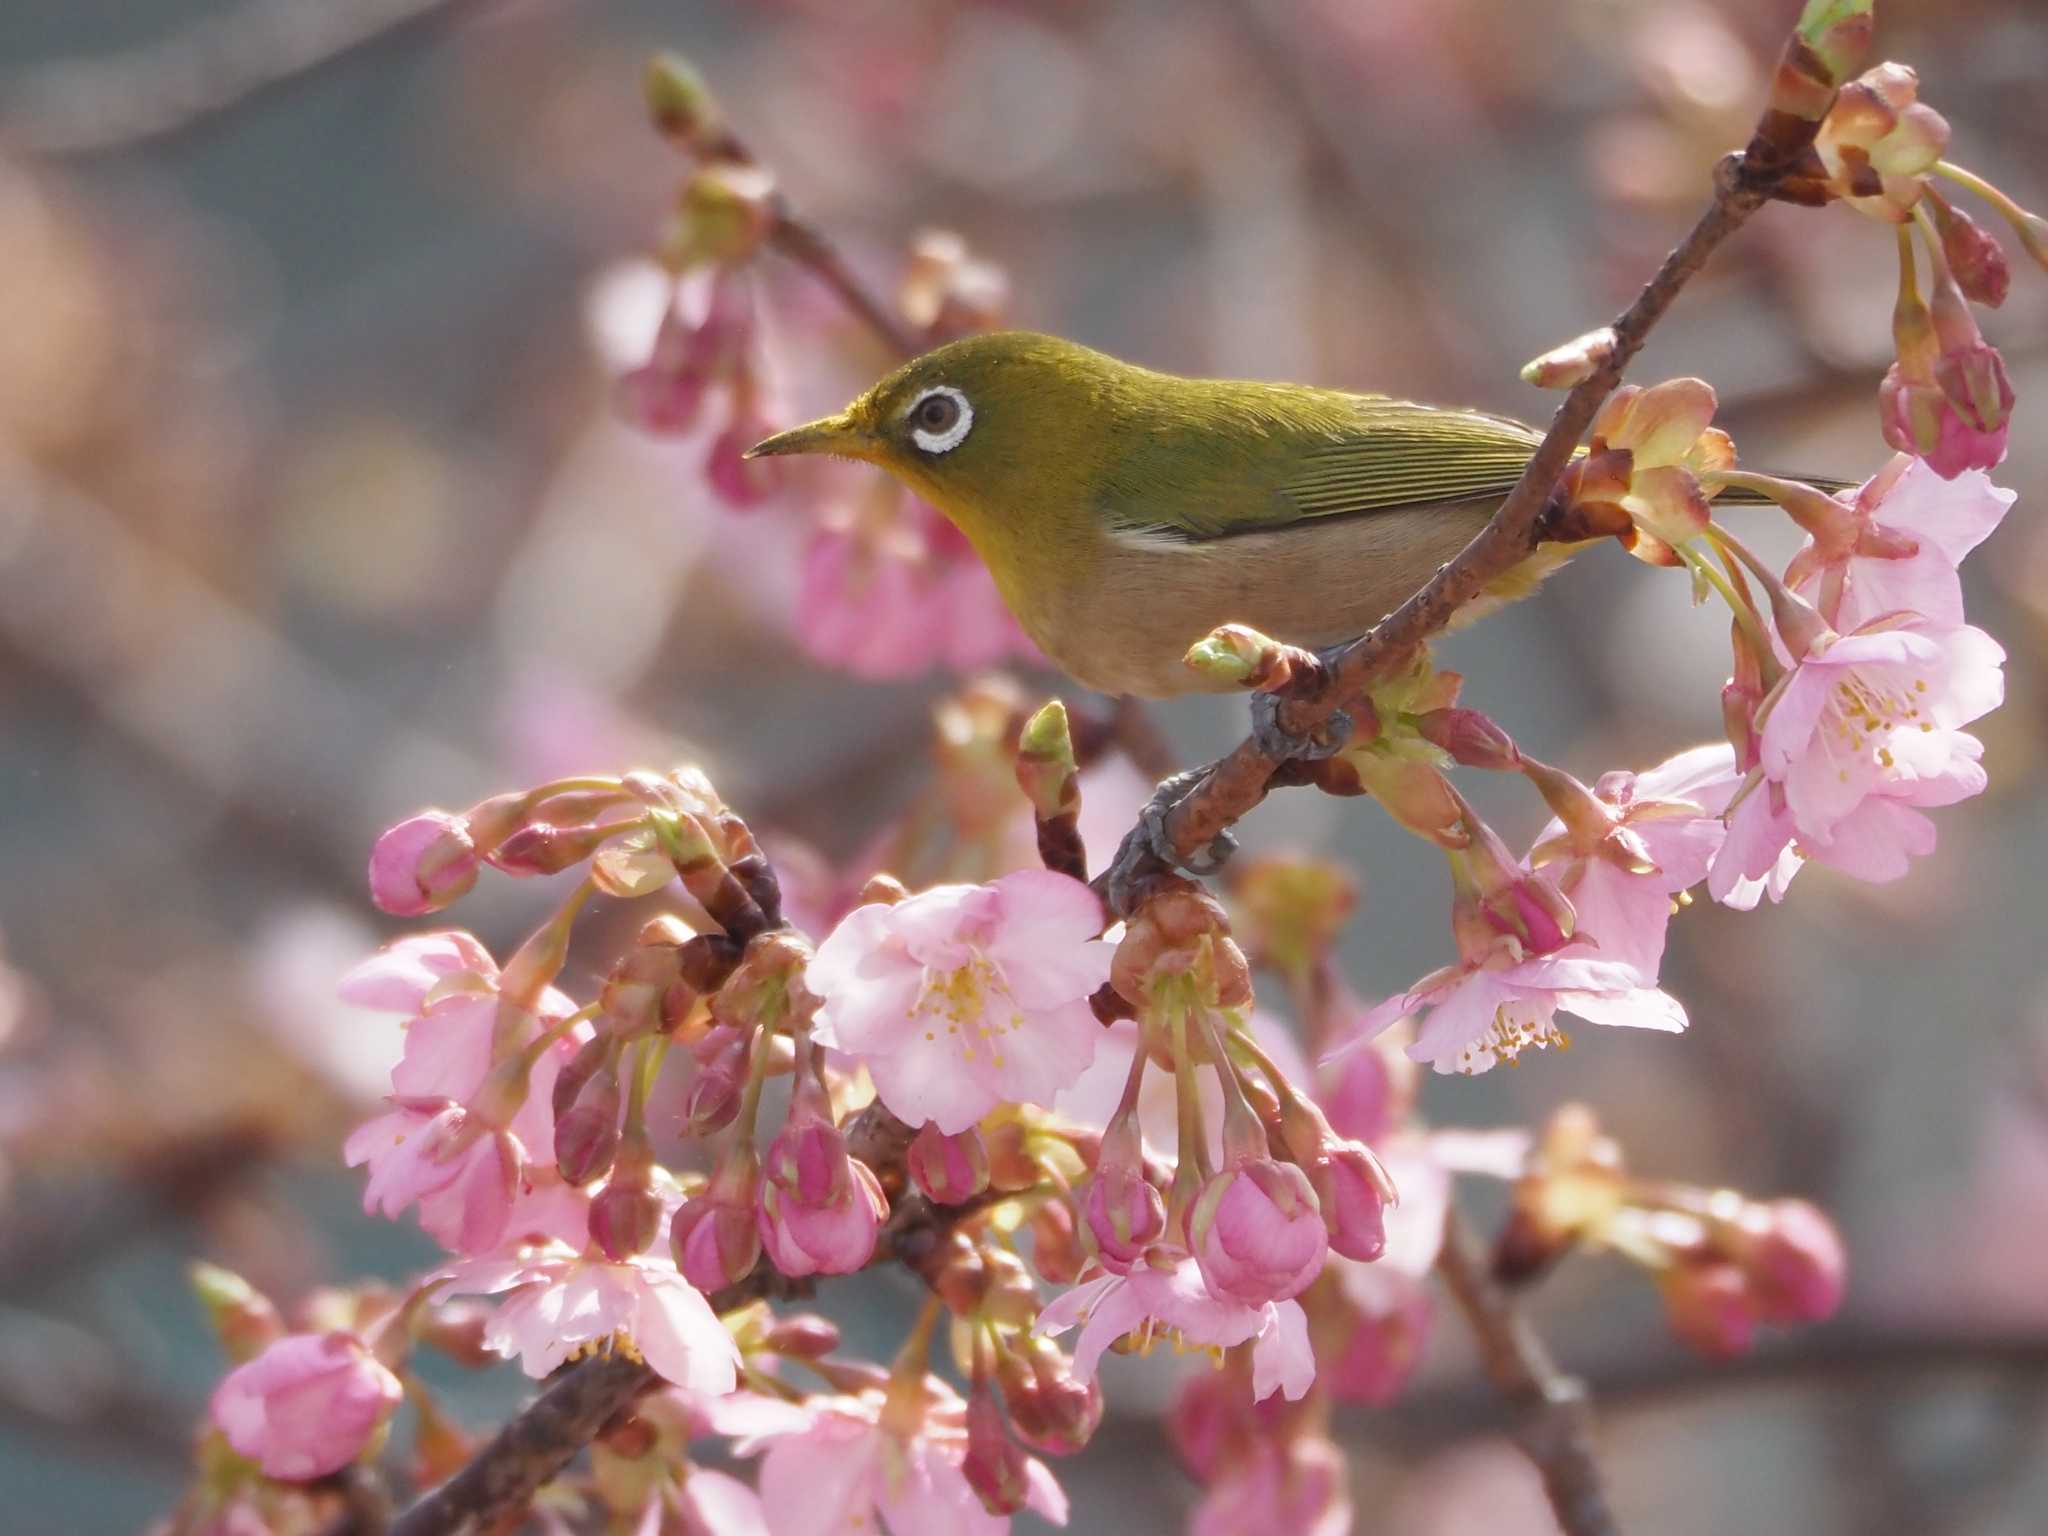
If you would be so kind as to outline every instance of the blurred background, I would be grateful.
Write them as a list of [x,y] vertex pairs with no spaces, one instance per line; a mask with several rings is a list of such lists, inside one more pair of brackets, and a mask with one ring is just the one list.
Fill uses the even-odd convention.
[[[1010,274],[1013,318],[1159,367],[1373,388],[1541,418],[1551,402],[1515,381],[1523,359],[1612,315],[1699,208],[1713,161],[1745,136],[1794,0],[690,0],[33,0],[0,8],[0,1454],[0,1508],[10,1533],[134,1531],[173,1503],[220,1359],[183,1274],[203,1254],[292,1299],[325,1278],[402,1274],[431,1257],[417,1231],[362,1219],[338,1142],[382,1090],[395,1032],[332,1002],[335,976],[397,930],[368,907],[361,870],[375,832],[405,813],[568,772],[700,758],[745,815],[842,862],[927,793],[932,711],[958,677],[847,678],[809,662],[792,635],[811,486],[743,516],[717,504],[700,473],[704,441],[645,438],[617,418],[613,381],[651,342],[648,266],[681,166],[645,127],[638,71],[656,47],[694,58],[754,150],[876,291],[891,292],[914,234],[946,227]],[[1525,1125],[1571,1097],[1591,1102],[1643,1171],[1820,1201],[1841,1221],[1852,1264],[1845,1315],[1729,1367],[1700,1363],[1669,1338],[1643,1277],[1614,1260],[1567,1263],[1534,1303],[1557,1352],[1593,1383],[1618,1513],[1631,1531],[2039,1532],[2048,1504],[2048,970],[2038,873],[2048,862],[2043,702],[2048,587],[2047,278],[2027,267],[1988,326],[2020,393],[2007,483],[2021,504],[1966,572],[1975,617],[2011,648],[2008,705],[1985,723],[1991,796],[1941,817],[1943,848],[1897,885],[1861,888],[1813,868],[1770,915],[1696,908],[1675,927],[1669,983],[1696,1021],[1683,1039],[1585,1032],[1580,1051],[1424,1090],[1439,1124]],[[1634,376],[1705,375],[1749,463],[1859,478],[1883,464],[1873,393],[1890,348],[1891,242],[1852,213],[1769,209],[1683,298]],[[1534,751],[1588,776],[1716,733],[1726,628],[1673,578],[1607,551],[1443,650],[1468,692]],[[1550,1530],[1540,1495],[1447,1317],[1419,1383],[1391,1410],[1342,1418],[1361,1530],[1422,1536]],[[1908,60],[1955,129],[1954,156],[2036,207],[2048,201],[2048,24],[2034,0],[1882,0],[1878,56]],[[1346,949],[1354,983],[1377,996],[1450,955],[1441,864],[1365,806],[1290,793],[1252,818],[1251,844],[1339,852],[1364,885]],[[1176,1531],[1193,1497],[1156,1435],[1157,1365],[1116,1379],[1104,1441],[1063,1468],[1081,1530]],[[763,303],[778,394],[791,418],[835,406],[885,362],[805,274],[773,265]],[[1211,699],[1158,711],[1178,763],[1208,757],[1242,732],[1242,704]],[[548,891],[489,878],[456,915],[498,946],[546,909]],[[509,1369],[455,1387],[464,1418],[489,1425],[521,1389]],[[1485,798],[1513,842],[1540,820],[1530,796]],[[886,1320],[903,1295],[842,1301]]]

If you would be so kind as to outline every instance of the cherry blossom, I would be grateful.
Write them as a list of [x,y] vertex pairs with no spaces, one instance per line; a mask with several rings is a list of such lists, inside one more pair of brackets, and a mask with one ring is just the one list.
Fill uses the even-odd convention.
[[1781,869],[1788,849],[1870,882],[1900,878],[1913,857],[1932,851],[1936,830],[1922,811],[1970,798],[1986,787],[1979,741],[1959,729],[2003,700],[2003,649],[1977,628],[1889,627],[1881,620],[1848,634],[1824,636],[1782,682],[1763,715],[1759,767],[1745,779],[1729,820],[1729,837],[1714,865],[1710,887],[1716,897],[1738,905],[1754,883]]
[[338,1331],[324,1334],[298,1333],[280,1338],[233,1371],[218,1386],[211,1401],[211,1416],[238,1453],[257,1462],[269,1477],[301,1481],[330,1474],[358,1459],[398,1405],[403,1394],[399,1379],[352,1333]]
[[1995,529],[2018,497],[2015,492],[1995,486],[1981,470],[1970,470],[1944,480],[1925,460],[1898,454],[1881,472],[1844,498],[1817,498],[1818,528],[1808,525],[1809,538],[1786,569],[1787,586],[1814,604],[1830,626],[1845,632],[1892,614],[1914,613],[1931,626],[1961,625],[1966,617],[1957,566]]
[[1727,794],[1711,809],[1693,797],[1700,789],[1721,784],[1733,755],[1724,747],[1709,746],[1683,753],[1644,773],[1618,772],[1603,775],[1589,797],[1571,780],[1577,808],[1569,826],[1564,819],[1553,820],[1539,833],[1529,861],[1547,867],[1577,915],[1576,938],[1591,945],[1598,958],[1633,967],[1642,985],[1656,984],[1675,895],[1703,881],[1727,833],[1718,811]]
[[528,1248],[512,1255],[463,1259],[442,1272],[448,1295],[506,1295],[484,1329],[484,1346],[504,1356],[518,1356],[527,1375],[539,1379],[587,1350],[611,1344],[640,1359],[665,1379],[687,1391],[714,1396],[733,1391],[740,1362],[739,1350],[703,1295],[685,1280],[665,1255],[641,1254],[618,1262],[556,1242]]
[[1088,1067],[1102,1031],[1087,999],[1108,978],[1112,946],[1093,937],[1103,924],[1099,902],[1081,882],[1046,870],[1024,870],[982,886],[938,886],[894,905],[874,904],[856,909],[828,936],[809,967],[807,983],[824,1001],[816,1022],[817,1039],[866,1063],[882,1102],[912,1125],[932,1121],[947,1135],[966,1130],[1003,1101],[1048,1105]]
[[[767,1527],[778,1536],[867,1536],[878,1528],[897,1536],[1003,1536],[1011,1521],[987,1510],[962,1469],[968,1453],[966,1406],[952,1388],[927,1376],[908,1408],[898,1383],[888,1395],[878,1390],[813,1398],[802,1406],[759,1399],[715,1407],[714,1428],[735,1436],[735,1455],[763,1454],[759,1489]],[[1024,1457],[1026,1507],[1055,1524],[1066,1524],[1067,1497],[1042,1461]]]
[[1194,1347],[1219,1348],[1253,1342],[1254,1397],[1263,1399],[1277,1388],[1290,1400],[1301,1398],[1312,1384],[1316,1369],[1301,1304],[1292,1300],[1268,1301],[1257,1307],[1215,1296],[1191,1256],[1157,1248],[1146,1262],[1125,1275],[1104,1274],[1084,1281],[1058,1296],[1041,1311],[1034,1332],[1056,1336],[1080,1324],[1074,1355],[1075,1375],[1083,1382],[1093,1380],[1101,1355],[1121,1338],[1137,1333],[1146,1341],[1167,1335]]
[[1364,1046],[1374,1034],[1421,1008],[1430,1010],[1407,1054],[1441,1072],[1476,1074],[1527,1049],[1568,1043],[1554,1020],[1560,1011],[1599,1024],[1680,1033],[1688,1022],[1682,1005],[1661,990],[1643,984],[1633,965],[1590,957],[1585,944],[1526,959],[1513,936],[1502,935],[1458,964],[1441,969],[1366,1012],[1352,1040],[1331,1053],[1327,1061]]

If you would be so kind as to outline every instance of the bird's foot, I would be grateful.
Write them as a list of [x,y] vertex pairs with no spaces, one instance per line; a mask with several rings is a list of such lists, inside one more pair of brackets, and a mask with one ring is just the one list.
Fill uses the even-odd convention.
[[1251,733],[1254,744],[1268,757],[1277,761],[1295,760],[1314,761],[1330,757],[1342,750],[1353,734],[1354,722],[1349,712],[1341,709],[1334,711],[1310,733],[1300,735],[1287,730],[1280,724],[1280,713],[1285,697],[1280,693],[1262,692],[1253,694],[1250,703]]
[[1207,777],[1208,769],[1199,768],[1177,774],[1161,782],[1140,816],[1138,827],[1126,837],[1105,877],[1104,891],[1114,911],[1126,912],[1139,879],[1160,867],[1202,877],[1220,871],[1238,846],[1235,836],[1225,829],[1202,848],[1184,858],[1176,849],[1167,823],[1174,808]]

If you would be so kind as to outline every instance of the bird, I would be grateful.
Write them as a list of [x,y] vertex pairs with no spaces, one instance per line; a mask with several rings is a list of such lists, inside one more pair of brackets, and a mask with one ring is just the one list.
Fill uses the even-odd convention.
[[[748,449],[748,456],[829,455],[876,465],[928,501],[960,529],[989,568],[1002,599],[1045,656],[1080,684],[1106,694],[1154,698],[1227,688],[1185,664],[1187,650],[1221,624],[1238,623],[1301,648],[1321,649],[1364,632],[1423,584],[1483,527],[1534,455],[1542,432],[1508,416],[1290,383],[1190,378],[1154,371],[1052,335],[1003,330],[950,341],[894,369],[840,412],[770,436]],[[1544,544],[1458,614],[1462,623],[1526,594],[1582,545]]]

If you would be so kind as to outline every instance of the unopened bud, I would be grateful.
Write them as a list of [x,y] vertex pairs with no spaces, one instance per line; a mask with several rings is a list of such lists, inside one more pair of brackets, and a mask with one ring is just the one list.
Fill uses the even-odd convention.
[[1079,811],[1078,773],[1067,713],[1063,702],[1053,699],[1031,716],[1020,735],[1016,768],[1017,781],[1031,803],[1037,818],[1044,819]]
[[1072,1206],[1063,1197],[1043,1201],[1033,1212],[1029,1220],[1032,1237],[1032,1264],[1039,1276],[1049,1284],[1070,1285],[1077,1279],[1085,1261]]
[[752,1033],[725,1024],[715,1027],[692,1047],[700,1066],[688,1090],[685,1112],[689,1133],[698,1137],[709,1135],[731,1123],[737,1115],[748,1076]]
[[720,1024],[744,1028],[773,1027],[785,1021],[793,1007],[814,1008],[817,1000],[802,986],[802,974],[813,953],[808,943],[792,930],[778,929],[756,935],[747,944],[742,957],[713,999],[713,1012]]
[[990,1178],[990,1157],[979,1130],[973,1126],[950,1136],[929,1121],[917,1134],[906,1153],[906,1168],[911,1178],[928,1198],[942,1205],[959,1205],[977,1196],[988,1187]]
[[643,93],[655,131],[685,150],[695,150],[715,139],[722,131],[722,118],[716,102],[698,71],[689,61],[674,53],[660,53],[649,59],[643,77]]
[[684,188],[676,219],[661,244],[660,259],[670,270],[680,272],[708,261],[731,266],[749,259],[775,226],[777,195],[774,175],[758,165],[719,160],[703,166]]
[[1076,1453],[1088,1443],[1103,1418],[1103,1400],[1097,1383],[1079,1381],[1067,1356],[1049,1339],[1024,1337],[1009,1343],[997,1356],[996,1377],[1016,1435],[1030,1450],[1059,1457]]
[[1659,1290],[1665,1305],[1667,1322],[1679,1338],[1708,1358],[1725,1359],[1746,1353],[1753,1345],[1756,1313],[1742,1270],[1730,1263],[1679,1260],[1659,1273]]
[[1808,1202],[1787,1198],[1756,1208],[1755,1220],[1743,1222],[1744,1243],[1740,1257],[1757,1311],[1766,1319],[1783,1322],[1817,1322],[1831,1317],[1840,1305],[1844,1289],[1846,1261],[1839,1234],[1826,1214]]
[[1827,78],[1836,83],[1844,82],[1866,54],[1874,31],[1873,0],[1807,0],[1796,27],[1796,34],[1824,68]]
[[1386,1170],[1369,1148],[1355,1142],[1333,1141],[1306,1169],[1320,1206],[1331,1249],[1345,1257],[1366,1263],[1379,1258],[1385,1249],[1384,1208],[1397,1202],[1397,1194]]
[[954,1316],[963,1318],[975,1315],[987,1295],[990,1283],[982,1250],[966,1232],[955,1226],[946,1232],[934,1249],[920,1259],[919,1270],[928,1285]]
[[1518,749],[1505,732],[1483,712],[1475,709],[1455,707],[1431,711],[1416,718],[1415,725],[1418,734],[1463,766],[1492,770],[1511,770],[1519,766],[1521,761]]
[[464,819],[431,809],[390,827],[375,842],[368,870],[372,899],[380,909],[398,916],[418,916],[442,910],[474,887],[479,869],[479,853]]
[[894,905],[908,898],[910,893],[905,885],[894,876],[886,873],[878,873],[869,877],[863,886],[857,899],[857,905],[869,905],[873,904]]
[[1183,663],[1208,682],[1256,691],[1274,691],[1288,686],[1298,676],[1319,673],[1322,664],[1312,653],[1287,644],[1242,624],[1226,624],[1213,630],[1186,653]]
[[982,1388],[971,1395],[966,1412],[967,1450],[960,1470],[990,1516],[1005,1518],[1024,1509],[1030,1491],[1026,1456],[1006,1431],[998,1404],[992,1394]]
[[987,1292],[983,1299],[981,1310],[986,1317],[999,1325],[1027,1328],[1035,1321],[1038,1310],[1037,1293],[1024,1260],[1015,1253],[1003,1248],[985,1248],[982,1253],[982,1262],[987,1281]]
[[660,1197],[648,1188],[615,1184],[606,1186],[592,1201],[588,1221],[589,1235],[610,1260],[620,1262],[645,1252],[659,1237],[664,1209]]
[[565,1182],[581,1186],[604,1176],[612,1168],[620,1141],[619,1114],[620,1105],[616,1074],[607,1074],[597,1091],[556,1120],[554,1147],[556,1166]]
[[830,1354],[839,1347],[841,1335],[838,1327],[826,1318],[805,1312],[776,1318],[763,1337],[763,1347],[777,1354],[800,1359],[820,1359]]
[[1232,937],[1227,917],[1216,899],[1194,883],[1176,878],[1160,882],[1131,919],[1113,957],[1111,981],[1119,993],[1136,1006],[1144,1007],[1156,982],[1168,976],[1195,974],[1210,1005],[1223,1009],[1248,1004],[1252,998],[1249,966]]
[[197,1261],[189,1270],[190,1282],[229,1360],[238,1364],[248,1361],[285,1334],[284,1325],[274,1304],[239,1274],[219,1266]]
[[1962,293],[1974,302],[1995,308],[2002,304],[2009,290],[2011,271],[2003,247],[1997,238],[1931,188],[1925,199],[1939,233],[1944,257]]
[[708,1294],[739,1282],[753,1271],[762,1249],[750,1190],[745,1200],[723,1198],[722,1192],[687,1199],[677,1210],[671,1224],[671,1246],[676,1265],[691,1285]]
[[507,874],[524,877],[555,874],[588,860],[615,829],[589,826],[561,827],[546,823],[529,823],[511,834],[488,855],[487,863]]
[[1617,337],[1610,326],[1588,332],[1533,359],[1520,370],[1522,379],[1533,386],[1549,389],[1569,389],[1591,377],[1613,357]]

